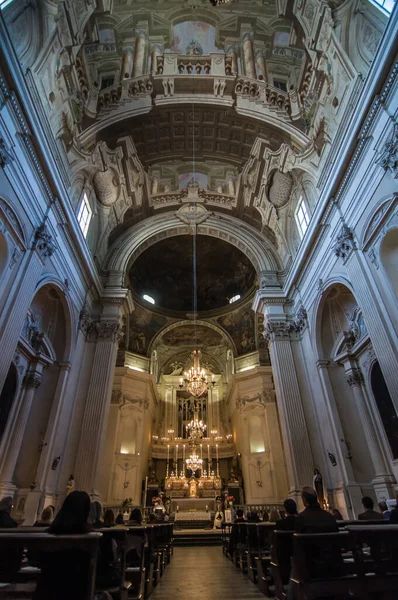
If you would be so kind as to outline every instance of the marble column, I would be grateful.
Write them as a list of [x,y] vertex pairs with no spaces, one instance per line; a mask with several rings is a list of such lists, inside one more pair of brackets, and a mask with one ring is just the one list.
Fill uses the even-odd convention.
[[290,494],[298,496],[302,487],[312,485],[313,475],[313,459],[302,401],[291,344],[291,330],[288,322],[281,320],[276,321],[272,320],[265,313],[266,329],[266,339],[268,340],[279,414],[287,466]]
[[258,79],[263,81],[266,82],[267,80],[267,76],[265,60],[265,49],[263,48],[257,48],[255,51],[255,56],[257,73]]
[[368,447],[375,474],[372,484],[375,490],[378,499],[382,499],[393,496],[393,485],[394,477],[389,473],[377,436],[367,404],[367,398],[364,383],[364,379],[361,370],[354,361],[348,358],[343,362],[347,383],[351,388],[355,399],[362,430]]
[[143,75],[145,71],[145,61],[146,45],[146,41],[145,34],[142,32],[137,35],[135,46],[134,56],[133,71],[133,77],[138,77]]
[[119,319],[115,320],[94,322],[97,336],[96,346],[94,354],[93,363],[82,424],[76,462],[75,477],[77,489],[83,490],[95,497],[99,498],[98,487],[98,469],[101,456],[101,451],[104,443],[111,397],[112,388],[120,329]]
[[229,63],[231,72],[227,72],[229,71],[228,67],[226,70],[226,74],[229,75],[236,75],[238,72],[238,66],[237,55],[235,47],[231,46],[229,46],[226,51],[226,57],[229,59],[228,62]]
[[342,259],[346,266],[349,277],[353,287],[355,298],[363,312],[364,319],[369,335],[397,413],[398,413],[398,347],[394,331],[390,329],[382,308],[382,302],[378,298],[379,293],[375,286],[370,270],[363,253],[355,248],[352,232],[344,225],[335,245],[335,254]]
[[245,75],[251,78],[256,78],[256,71],[254,58],[253,45],[250,33],[246,33],[243,37],[242,42],[242,46],[244,67]]
[[159,184],[159,180],[157,177],[153,177],[151,183],[151,194],[154,195],[158,193]]
[[31,302],[46,259],[52,255],[55,250],[55,246],[45,226],[42,225],[36,230],[32,249],[26,252],[21,264],[18,276],[0,318],[0,390],[2,390],[26,317]]
[[233,196],[235,196],[235,182],[233,178],[229,178],[227,181],[228,185],[228,193]]
[[40,362],[32,364],[23,381],[20,397],[18,403],[18,407],[13,416],[12,422],[8,428],[9,434],[6,439],[7,441],[3,450],[0,465],[0,496],[13,495],[16,488],[13,482],[13,477],[26,427],[34,396],[38,387],[40,386],[44,364]]
[[121,72],[120,78],[121,80],[125,79],[129,79],[132,75],[133,67],[133,55],[131,49],[126,49],[128,50],[125,50],[122,57]]
[[162,55],[162,53],[161,48],[157,45],[153,45],[151,51],[151,73],[153,77],[157,74],[158,64],[158,60],[157,62],[158,57]]

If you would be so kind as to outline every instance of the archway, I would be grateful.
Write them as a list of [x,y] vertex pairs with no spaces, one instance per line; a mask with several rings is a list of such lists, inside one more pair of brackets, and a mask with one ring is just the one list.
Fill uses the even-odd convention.
[[384,238],[380,247],[380,257],[390,284],[397,298],[398,298],[398,229],[394,228],[389,231]]
[[18,380],[17,370],[14,364],[15,363],[11,363],[3,388],[0,395],[0,440],[2,436],[6,427],[7,421],[16,392],[17,388]]
[[394,460],[398,458],[398,416],[396,412],[382,372],[379,363],[376,361],[372,367],[370,375],[371,387],[380,416],[391,451]]

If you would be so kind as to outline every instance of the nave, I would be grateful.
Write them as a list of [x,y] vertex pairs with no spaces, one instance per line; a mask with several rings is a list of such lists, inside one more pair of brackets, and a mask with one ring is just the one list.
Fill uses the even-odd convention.
[[170,564],[164,576],[152,595],[152,600],[162,600],[166,599],[181,600],[186,600],[192,596],[204,600],[238,600],[248,600],[260,598],[264,600],[264,596],[253,583],[238,570],[231,561],[226,558],[219,547],[212,547],[199,546],[195,547],[176,547]]

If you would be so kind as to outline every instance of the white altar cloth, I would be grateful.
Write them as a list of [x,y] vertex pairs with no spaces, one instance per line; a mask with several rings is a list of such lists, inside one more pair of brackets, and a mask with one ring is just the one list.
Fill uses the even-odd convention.
[[211,513],[203,511],[180,511],[177,513],[175,513],[175,521],[203,521],[211,519]]

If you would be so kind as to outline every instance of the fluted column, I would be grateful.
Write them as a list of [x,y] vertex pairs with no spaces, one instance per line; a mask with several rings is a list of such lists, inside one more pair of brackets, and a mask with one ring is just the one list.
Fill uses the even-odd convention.
[[158,64],[158,60],[157,62],[158,57],[162,55],[162,51],[159,45],[153,44],[151,50],[151,73],[153,77],[157,74]]
[[313,472],[313,460],[299,386],[291,343],[291,329],[288,322],[281,320],[277,321],[271,320],[265,313],[266,327],[266,339],[268,340],[279,414],[286,458],[290,493],[297,495],[303,486],[312,484]]
[[236,48],[233,46],[229,46],[226,51],[226,55],[227,59],[226,64],[226,74],[229,75],[236,75],[238,72],[238,65]]
[[245,75],[252,78],[256,78],[256,70],[255,65],[253,48],[253,44],[250,33],[246,33],[243,37],[242,42],[243,59],[244,65]]
[[134,55],[133,74],[134,77],[138,77],[143,75],[145,71],[145,66],[144,62],[145,60],[145,56],[146,40],[144,32],[140,32],[136,38]]
[[257,48],[255,51],[255,59],[258,79],[266,82],[267,80],[267,76],[265,60],[265,49],[263,48]]
[[335,253],[345,263],[354,291],[354,296],[362,310],[367,329],[395,408],[398,414],[398,346],[397,339],[393,330],[386,322],[386,317],[383,313],[382,303],[378,301],[378,292],[375,288],[369,272],[369,267],[362,252],[356,249],[352,233],[347,226],[344,226],[335,244]]
[[114,372],[115,368],[120,326],[119,320],[95,322],[95,328],[97,339],[88,391],[81,429],[80,440],[77,454],[75,476],[77,487],[93,495],[98,497],[98,469],[101,452],[104,441],[110,404]]
[[362,371],[355,362],[347,358],[343,363],[347,382],[352,389],[361,423],[361,425],[374,469],[375,476],[372,482],[377,493],[378,498],[388,497],[393,494],[393,488],[392,484],[393,478],[388,471],[372,420],[367,404],[367,399]]
[[8,429],[10,433],[7,437],[7,442],[4,447],[0,464],[0,495],[4,497],[8,493],[13,493],[15,486],[13,483],[13,477],[23,438],[33,399],[37,389],[40,385],[44,365],[38,362],[31,366],[30,370],[25,375],[18,404],[18,408],[14,413],[12,421]]
[[129,49],[128,49],[124,51],[122,58],[121,73],[120,78],[121,80],[130,78],[132,76],[133,66],[133,55],[131,50]]
[[46,258],[51,256],[56,249],[49,234],[46,227],[43,225],[36,230],[32,249],[26,252],[20,268],[20,276],[10,295],[7,303],[0,316],[0,390],[2,390],[25,320],[30,305],[34,294],[35,289],[44,265]]

